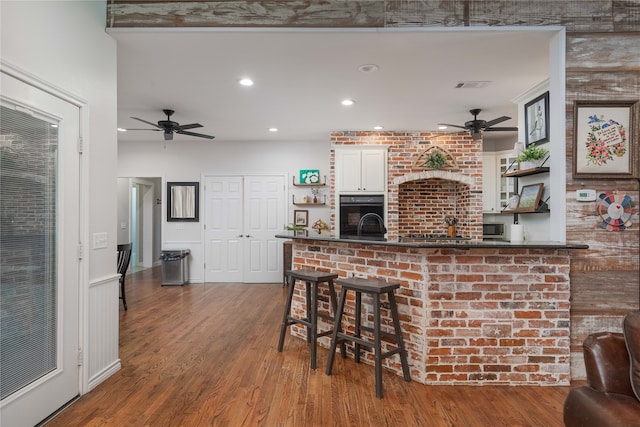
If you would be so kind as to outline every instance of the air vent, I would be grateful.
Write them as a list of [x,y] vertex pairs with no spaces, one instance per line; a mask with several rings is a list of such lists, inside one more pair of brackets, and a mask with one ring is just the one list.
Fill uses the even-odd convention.
[[488,86],[491,82],[489,81],[461,81],[463,82],[458,82],[455,88],[465,88],[465,89],[469,88],[473,89],[474,88],[483,88]]

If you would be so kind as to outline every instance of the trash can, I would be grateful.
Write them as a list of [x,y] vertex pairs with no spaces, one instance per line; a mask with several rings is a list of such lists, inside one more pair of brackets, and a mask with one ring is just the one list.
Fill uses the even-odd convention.
[[160,258],[162,262],[162,285],[184,285],[188,283],[188,260],[187,258],[190,253],[190,249],[183,249],[179,250],[162,250]]

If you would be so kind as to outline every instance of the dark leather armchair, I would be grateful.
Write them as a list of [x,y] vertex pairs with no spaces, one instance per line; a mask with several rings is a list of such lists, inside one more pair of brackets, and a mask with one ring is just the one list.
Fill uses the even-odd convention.
[[125,292],[125,275],[130,263],[132,251],[132,243],[122,244],[117,245],[117,271],[120,275],[119,281],[120,285],[120,291],[121,295],[120,299],[122,299],[123,303],[124,309],[127,310],[127,306]]
[[583,348],[588,385],[572,389],[564,404],[564,422],[566,427],[587,427],[640,426],[640,312],[633,311],[627,314],[623,323],[623,334],[607,332],[596,333],[587,337],[583,344]]

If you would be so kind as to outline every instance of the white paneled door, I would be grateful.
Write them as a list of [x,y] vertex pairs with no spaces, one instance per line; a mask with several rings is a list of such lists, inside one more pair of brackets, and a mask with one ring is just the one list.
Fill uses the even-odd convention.
[[2,314],[0,325],[0,426],[33,426],[79,394],[79,221],[80,156],[78,149],[80,108],[2,72],[0,78],[0,147],[2,158],[0,189],[0,204],[2,208],[0,284],[0,302]]
[[282,281],[282,242],[274,237],[280,231],[286,222],[285,177],[280,175],[251,175],[247,176],[223,176],[207,177],[205,181],[205,232],[206,250],[205,282],[274,283]]

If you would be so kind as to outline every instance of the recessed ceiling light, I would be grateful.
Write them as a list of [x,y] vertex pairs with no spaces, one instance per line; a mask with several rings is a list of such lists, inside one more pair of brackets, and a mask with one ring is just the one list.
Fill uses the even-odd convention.
[[365,64],[358,67],[358,70],[364,73],[372,73],[378,70],[380,68],[375,64]]
[[270,132],[277,132],[278,130],[278,128],[274,127],[272,127],[268,129]]
[[444,130],[447,129],[447,126],[441,125],[442,126],[438,126],[439,131],[440,130]]
[[350,99],[346,99],[341,102],[343,106],[350,106],[354,104],[355,102],[355,101]]
[[385,128],[382,126],[374,126],[374,128],[372,129],[376,130],[380,131],[378,130],[382,130]]
[[240,84],[244,86],[251,86],[254,84],[253,80],[252,80],[248,78],[244,78],[240,80],[239,83]]
[[125,132],[128,130],[124,128],[119,128],[121,127],[117,128],[117,131],[121,132]]

